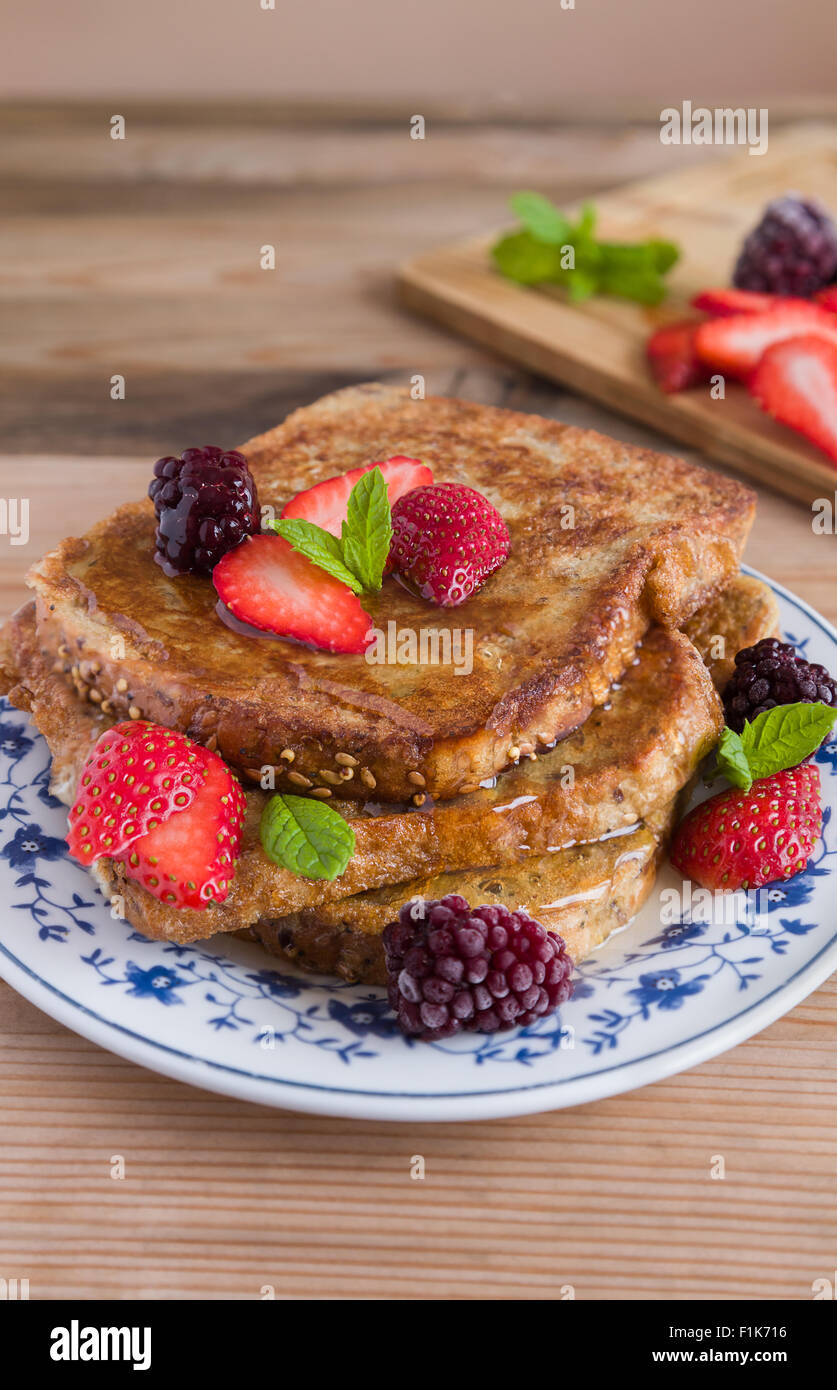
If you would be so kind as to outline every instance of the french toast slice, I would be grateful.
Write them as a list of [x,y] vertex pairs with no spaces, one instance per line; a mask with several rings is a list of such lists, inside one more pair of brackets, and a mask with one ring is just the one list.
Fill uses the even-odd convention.
[[311,970],[369,984],[386,983],[382,935],[384,927],[397,916],[400,906],[414,896],[436,901],[449,893],[460,894],[473,904],[502,904],[512,909],[524,908],[544,926],[562,936],[573,961],[582,959],[636,915],[654,885],[657,866],[667,844],[676,811],[673,803],[656,814],[651,823],[607,840],[573,846],[514,867],[449,872],[361,894],[275,920],[263,920],[242,935]]
[[[183,943],[274,921],[363,892],[448,871],[509,866],[607,835],[633,833],[677,794],[717,735],[721,722],[719,702],[700,655],[681,633],[652,628],[625,676],[583,728],[546,755],[522,761],[499,777],[496,785],[419,812],[336,802],[355,830],[356,852],[345,873],[331,883],[297,877],[267,860],[259,843],[258,825],[266,794],[250,788],[243,851],[228,899],[201,912],[174,911],[125,878],[120,866],[102,859],[97,874],[105,894],[120,893],[127,919],[147,936]],[[52,791],[69,805],[90,744],[116,719],[99,705],[80,701],[54,666],[49,650],[40,647],[31,603],[14,617],[7,633],[18,675],[10,697],[19,707],[30,710],[53,755]],[[775,602],[766,587],[741,575],[702,615],[701,631],[707,646],[729,652],[778,630]]]
[[548,746],[581,726],[629,664],[650,625],[679,626],[734,577],[753,517],[755,497],[745,486],[687,463],[549,420],[439,397],[416,402],[402,389],[370,385],[336,393],[292,414],[281,426],[243,445],[263,503],[279,512],[291,495],[330,475],[395,454],[419,457],[432,467],[436,480],[465,483],[484,493],[503,514],[511,535],[511,556],[480,593],[457,609],[434,609],[389,577],[380,593],[363,600],[380,632],[434,633],[430,653],[471,635],[474,669],[458,676],[451,663],[381,664],[232,630],[219,619],[211,580],[195,576],[167,577],[153,560],[154,514],[149,500],[124,506],[81,539],[69,539],[32,568],[28,581],[37,594],[38,640],[78,693],[118,719],[140,716],[181,730],[220,753],[244,778],[255,782],[272,765],[278,791],[321,789],[324,796],[404,803],[427,796],[440,801],[467,793],[514,761],[516,750]]

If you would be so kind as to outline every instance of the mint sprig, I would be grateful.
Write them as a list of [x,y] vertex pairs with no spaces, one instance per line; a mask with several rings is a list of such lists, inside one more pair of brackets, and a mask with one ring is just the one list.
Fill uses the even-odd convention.
[[349,587],[356,594],[363,592],[363,586],[357,577],[344,561],[342,540],[311,522],[300,518],[288,518],[272,523],[272,528],[291,544],[293,548]]
[[[592,204],[585,204],[574,224],[542,195],[528,191],[515,194],[510,202],[522,225],[521,229],[501,238],[492,248],[493,260],[502,274],[518,283],[530,285],[544,284],[561,286],[567,290],[571,302],[579,302],[595,294],[608,294],[651,305],[661,302],[667,293],[664,276],[679,258],[679,249],[674,243],[655,238],[635,243],[622,243],[599,240],[595,237],[596,213]],[[571,247],[573,256],[565,254]]]
[[363,475],[354,486],[348,500],[347,517],[342,526],[342,546],[344,563],[357,578],[366,592],[379,590],[392,539],[391,511],[389,504],[387,486],[380,468],[376,467]]
[[758,715],[751,723],[746,722],[740,735],[727,727],[723,731],[717,752],[716,772],[722,774],[735,786],[747,792],[755,781],[796,766],[817,749],[837,721],[837,709],[824,704],[798,702],[793,704],[777,706]]
[[355,851],[355,835],[353,829],[334,808],[318,800],[294,795],[278,794],[270,798],[263,811],[260,823],[260,839],[266,854],[272,861],[299,876],[316,880],[333,880],[344,872]]
[[525,229],[539,241],[550,244],[559,245],[568,242],[571,231],[571,225],[567,218],[545,197],[535,192],[524,191],[511,196],[510,205]]
[[339,538],[312,522],[299,518],[279,518],[268,526],[290,543],[293,549],[346,585],[356,594],[380,590],[392,537],[391,513],[386,482],[380,467],[375,467],[365,472],[353,487],[348,499],[346,520],[342,524],[342,534]]

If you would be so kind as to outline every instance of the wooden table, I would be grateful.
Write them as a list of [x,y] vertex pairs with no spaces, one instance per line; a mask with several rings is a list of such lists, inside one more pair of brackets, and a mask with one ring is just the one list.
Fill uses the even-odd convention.
[[[837,981],[832,980],[781,1021],[719,1059],[629,1095],[563,1112],[493,1123],[414,1126],[323,1120],[238,1103],[155,1076],[77,1038],[0,983],[0,1277],[29,1277],[31,1297],[255,1298],[270,1284],[278,1297],[557,1298],[571,1284],[577,1298],[810,1298],[814,1279],[836,1277],[837,1234],[833,1176],[837,1139]],[[392,270],[406,255],[496,222],[510,189],[533,184],[563,199],[664,167],[673,154],[650,132],[435,123],[424,145],[408,140],[403,124],[275,111],[130,110],[125,144],[109,141],[106,112],[39,110],[3,112],[11,136],[0,147],[7,225],[0,283],[3,317],[15,326],[0,348],[7,388],[1,414],[0,494],[31,497],[31,536],[26,547],[0,540],[0,618],[23,600],[23,571],[46,547],[142,491],[156,453],[198,442],[236,443],[323,391],[355,380],[426,375],[429,389],[532,409],[658,446],[664,440],[503,365],[400,311],[392,292]],[[747,557],[837,621],[837,541],[812,534],[810,513],[765,491]],[[277,271],[259,270],[259,247],[277,245]],[[410,1159],[420,1152],[427,1162],[424,1182],[410,1180]],[[108,399],[113,374],[126,376],[126,400]],[[110,1178],[110,1159],[125,1156],[125,1181]],[[724,1155],[726,1179],[710,1179],[711,1159]]]

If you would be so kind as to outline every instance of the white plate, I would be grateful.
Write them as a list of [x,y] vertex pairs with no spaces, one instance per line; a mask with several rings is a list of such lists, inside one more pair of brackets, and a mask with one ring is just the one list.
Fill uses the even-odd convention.
[[[0,701],[0,975],[47,1014],[115,1053],[188,1083],[266,1104],[332,1115],[395,1120],[456,1120],[498,1117],[559,1108],[625,1092],[693,1066],[753,1035],[799,1002],[837,969],[837,817],[837,741],[818,755],[823,784],[824,838],[806,871],[764,893],[760,915],[707,922],[688,909],[667,925],[662,922],[663,889],[683,886],[671,869],[665,869],[640,916],[579,966],[574,997],[559,1013],[533,1027],[487,1037],[471,1035],[432,1045],[408,1042],[396,1031],[382,991],[304,974],[246,943],[225,937],[187,948],[148,941],[112,915],[87,874],[64,853],[65,810],[49,796],[47,747],[19,712]],[[784,633],[810,657],[837,671],[837,632],[798,598],[775,585]]]

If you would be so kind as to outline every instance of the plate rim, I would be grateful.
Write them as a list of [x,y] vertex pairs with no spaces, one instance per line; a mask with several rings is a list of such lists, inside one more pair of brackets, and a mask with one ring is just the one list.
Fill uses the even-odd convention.
[[[23,963],[0,941],[1,976],[25,998],[72,1031],[127,1060],[194,1087],[271,1107],[344,1118],[425,1122],[485,1120],[561,1109],[630,1092],[698,1065],[752,1037],[801,1002],[837,969],[837,923],[830,940],[822,945],[816,955],[757,1002],[697,1034],[650,1053],[585,1074],[471,1092],[416,1092],[333,1085],[263,1074],[199,1056],[147,1036],[102,1015],[67,994]],[[837,647],[837,629],[801,597],[753,567],[742,563],[742,572],[758,579],[808,617]],[[682,1065],[683,1049],[689,1049],[689,1061]]]

